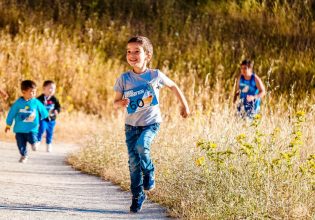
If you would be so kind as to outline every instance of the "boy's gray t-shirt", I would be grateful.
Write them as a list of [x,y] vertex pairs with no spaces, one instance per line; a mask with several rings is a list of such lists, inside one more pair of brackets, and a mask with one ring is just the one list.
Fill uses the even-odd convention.
[[164,86],[166,81],[169,80],[167,76],[160,71],[156,69],[149,69],[143,73],[139,74],[134,73],[133,71],[129,71],[122,74],[116,81],[114,88],[115,91],[122,93],[124,98],[129,98],[131,102],[129,104],[127,111],[128,113],[126,117],[125,123],[129,125],[136,126],[146,126],[151,124],[158,123],[162,122],[161,114],[159,106],[159,90]]

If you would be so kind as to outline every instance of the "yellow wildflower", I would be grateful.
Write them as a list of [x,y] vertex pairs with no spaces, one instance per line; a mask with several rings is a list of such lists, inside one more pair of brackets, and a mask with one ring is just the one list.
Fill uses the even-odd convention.
[[195,162],[197,166],[203,166],[205,163],[205,157],[203,156],[199,158],[195,161]]

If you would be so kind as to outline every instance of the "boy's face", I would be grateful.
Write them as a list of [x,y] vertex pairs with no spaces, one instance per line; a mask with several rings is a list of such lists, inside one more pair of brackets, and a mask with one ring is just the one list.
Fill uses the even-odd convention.
[[142,47],[140,43],[134,42],[130,43],[128,43],[127,47],[127,51],[126,58],[129,65],[135,69],[141,69],[145,68],[151,57],[151,55],[145,52],[143,47]]
[[251,68],[246,65],[241,65],[241,74],[245,76],[246,75],[251,75],[252,73],[252,68]]
[[50,96],[54,95],[54,94],[56,90],[56,85],[54,84],[50,84],[44,87],[43,88],[43,92],[45,96]]
[[22,90],[22,94],[24,99],[27,100],[34,98],[36,95],[36,93],[37,89],[35,88],[30,88],[26,90]]

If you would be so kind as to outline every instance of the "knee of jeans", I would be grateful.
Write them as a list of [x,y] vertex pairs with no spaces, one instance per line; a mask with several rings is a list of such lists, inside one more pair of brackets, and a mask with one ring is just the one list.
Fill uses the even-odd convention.
[[137,152],[141,155],[145,154],[149,154],[150,152],[150,150],[148,144],[139,144],[137,145],[136,146]]

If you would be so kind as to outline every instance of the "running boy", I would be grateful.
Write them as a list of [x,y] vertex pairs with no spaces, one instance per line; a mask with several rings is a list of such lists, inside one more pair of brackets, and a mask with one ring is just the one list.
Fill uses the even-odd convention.
[[238,96],[240,97],[240,101],[237,107],[238,112],[242,117],[247,116],[248,118],[252,118],[259,112],[260,108],[261,98],[263,98],[266,92],[265,87],[262,81],[253,71],[253,63],[249,60],[243,60],[241,64],[241,74],[238,76],[234,98],[234,104],[236,101]]
[[54,95],[56,90],[56,85],[53,81],[49,80],[46,80],[43,84],[43,94],[40,95],[37,99],[41,101],[42,102],[49,113],[49,117],[45,119],[40,121],[40,125],[38,135],[37,137],[39,142],[41,141],[42,137],[42,136],[46,131],[46,148],[47,152],[51,152],[52,150],[52,142],[56,120],[57,115],[60,113],[60,104],[58,100]]
[[132,203],[130,209],[131,213],[141,211],[142,205],[146,198],[144,190],[151,190],[155,187],[154,168],[150,155],[150,148],[153,140],[159,130],[162,120],[159,105],[159,90],[164,86],[170,88],[177,97],[180,104],[180,113],[182,117],[187,118],[190,112],[186,99],[182,92],[175,83],[159,70],[155,69],[150,69],[147,67],[153,55],[153,46],[148,38],[141,36],[137,36],[130,38],[127,44],[127,51],[126,58],[128,63],[133,69],[124,73],[117,79],[114,88],[116,93],[114,103],[114,108],[127,108],[127,114],[125,122],[125,129],[126,143],[128,150],[130,175],[131,181]]
[[32,150],[37,151],[37,134],[40,120],[48,117],[48,113],[42,103],[35,98],[36,94],[36,85],[33,81],[29,80],[24,80],[21,84],[22,95],[12,106],[9,111],[6,121],[7,125],[5,129],[5,133],[9,131],[14,120],[15,122],[13,131],[15,132],[16,136],[17,145],[21,156],[19,162],[23,163],[27,161],[28,157],[27,150],[27,141],[32,145]]

